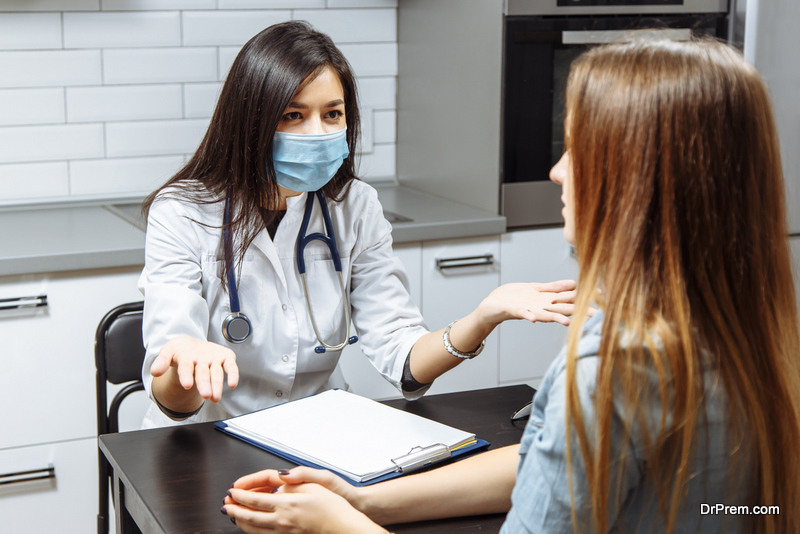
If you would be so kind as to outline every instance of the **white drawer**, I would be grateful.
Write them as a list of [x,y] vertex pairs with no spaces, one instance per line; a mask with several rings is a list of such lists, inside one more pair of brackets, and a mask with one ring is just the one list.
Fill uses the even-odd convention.
[[141,267],[132,267],[60,273],[0,277],[0,299],[47,294],[48,307],[31,310],[0,310],[0,361],[3,371],[0,375],[0,403],[7,408],[4,417],[4,430],[0,435],[0,449],[90,437],[96,435],[94,340],[97,325],[105,314],[116,305],[142,299],[136,285]]
[[97,499],[97,444],[96,437],[74,441],[0,451],[0,475],[28,470],[39,470],[51,465],[54,469],[55,478],[0,485],[0,532],[14,533],[23,532],[71,534],[84,534],[96,531]]

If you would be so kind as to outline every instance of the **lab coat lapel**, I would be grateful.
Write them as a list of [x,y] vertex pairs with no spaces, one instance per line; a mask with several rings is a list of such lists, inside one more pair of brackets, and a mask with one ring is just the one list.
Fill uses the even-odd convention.
[[[295,246],[297,234],[304,211],[307,193],[287,198],[287,211],[280,225],[280,229],[276,234],[276,238],[282,248]],[[270,237],[267,231],[263,229],[254,240],[252,244],[262,252],[272,266],[284,290],[288,293],[288,286],[285,274],[276,243]]]

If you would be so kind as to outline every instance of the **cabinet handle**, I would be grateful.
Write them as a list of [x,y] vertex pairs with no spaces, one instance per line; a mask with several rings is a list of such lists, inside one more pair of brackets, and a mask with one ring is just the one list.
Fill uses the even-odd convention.
[[0,474],[0,485],[5,485],[10,484],[27,482],[37,480],[55,478],[55,467],[51,465],[43,469],[24,471],[4,474]]
[[436,259],[436,268],[441,271],[448,269],[468,267],[485,266],[494,265],[494,258],[493,254],[484,254],[486,255],[440,259]]
[[14,309],[38,307],[42,307],[47,306],[47,295],[41,295],[37,296],[21,297],[14,298],[0,299],[0,309]]

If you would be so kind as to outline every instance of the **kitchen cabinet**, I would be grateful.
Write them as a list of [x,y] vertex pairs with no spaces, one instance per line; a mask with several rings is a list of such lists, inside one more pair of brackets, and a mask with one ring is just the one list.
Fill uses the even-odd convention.
[[[375,399],[396,398],[400,396],[398,390],[392,385],[374,368],[370,362],[361,352],[359,343],[347,346],[343,351],[340,360],[343,373],[351,391],[360,395]],[[422,284],[421,263],[422,246],[421,242],[409,242],[392,246],[394,253],[402,262],[408,277],[412,300],[421,307]]]
[[798,307],[800,310],[800,236],[790,236],[789,240],[790,250],[793,262],[794,279],[796,298],[798,303]]
[[[0,436],[0,474],[45,468],[49,463],[55,467],[55,478],[4,485],[0,494],[0,530],[11,532],[36,532],[85,533],[95,530],[97,498],[97,465],[94,336],[98,324],[107,311],[122,303],[142,299],[136,285],[141,266],[0,277],[0,300],[46,294],[48,306],[0,310],[0,355],[3,371],[0,375],[0,402],[7,407]],[[11,521],[19,521],[19,528],[11,528]],[[128,428],[139,423],[128,422]]]
[[[500,243],[502,266],[500,280],[502,284],[517,282],[546,282],[564,279],[577,279],[578,273],[577,262],[572,254],[570,245],[564,240],[562,228],[553,228],[510,232],[503,235]],[[528,383],[535,388],[551,363],[559,353],[567,336],[567,328],[555,323],[531,323],[523,321],[508,321],[499,326],[499,346],[500,354],[499,383],[505,385],[517,383]]]

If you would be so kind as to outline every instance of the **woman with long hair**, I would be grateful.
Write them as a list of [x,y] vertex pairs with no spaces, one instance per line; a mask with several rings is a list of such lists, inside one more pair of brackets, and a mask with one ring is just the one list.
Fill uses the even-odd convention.
[[198,149],[182,169],[144,202],[148,215],[145,267],[139,282],[145,299],[143,332],[147,353],[143,368],[144,385],[154,402],[145,418],[144,427],[228,418],[347,384],[338,365],[341,350],[356,339],[350,330],[351,318],[363,352],[382,375],[411,399],[421,396],[437,376],[480,353],[485,338],[505,319],[568,322],[574,294],[574,281],[502,286],[490,294],[472,313],[437,332],[429,332],[418,309],[411,300],[403,267],[392,253],[391,226],[384,217],[374,189],[356,178],[355,155],[359,138],[359,112],[355,79],[349,64],[330,38],[300,20],[268,27],[245,44],[232,65],[206,133]]
[[[788,245],[784,189],[777,137],[767,90],[758,73],[736,51],[714,40],[679,43],[667,41],[618,43],[591,49],[574,62],[567,84],[566,153],[551,172],[551,179],[561,185],[566,239],[575,246],[580,270],[580,282],[567,345],[544,377],[520,446],[494,450],[433,471],[357,490],[327,472],[298,467],[287,473],[264,471],[237,480],[222,508],[246,532],[290,530],[308,532],[386,532],[371,521],[383,524],[451,516],[509,511],[502,532],[797,533],[800,529],[800,460],[794,449],[800,441],[800,392],[798,316]],[[591,319],[585,318],[590,305],[600,309]]]

